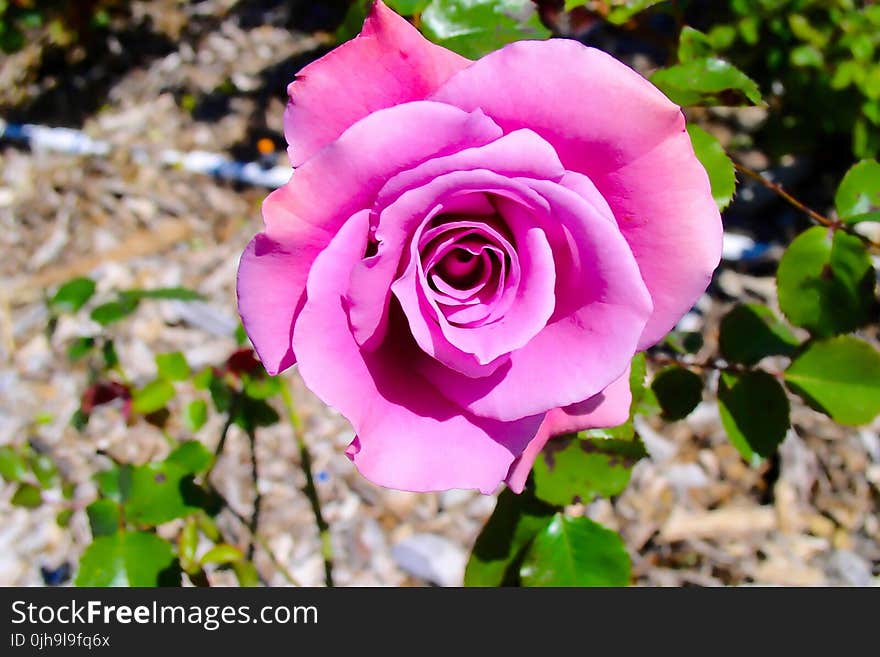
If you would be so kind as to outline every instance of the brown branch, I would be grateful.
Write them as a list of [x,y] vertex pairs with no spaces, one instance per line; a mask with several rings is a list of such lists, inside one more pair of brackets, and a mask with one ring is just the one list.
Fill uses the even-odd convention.
[[759,183],[774,193],[793,207],[805,214],[817,223],[834,230],[842,230],[859,238],[872,248],[880,249],[880,245],[869,238],[855,231],[839,220],[833,220],[821,214],[810,208],[790,194],[779,184],[772,181],[760,173],[740,163],[734,162],[734,166],[736,170]]

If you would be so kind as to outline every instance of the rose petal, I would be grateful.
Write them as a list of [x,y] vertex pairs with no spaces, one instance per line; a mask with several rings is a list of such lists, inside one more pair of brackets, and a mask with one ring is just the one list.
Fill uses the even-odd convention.
[[408,357],[418,349],[399,336],[389,345],[374,352],[361,351],[351,333],[344,303],[349,270],[365,251],[368,233],[368,212],[355,215],[340,230],[326,250],[317,257],[309,275],[307,301],[295,324],[293,343],[299,358],[299,371],[309,388],[350,420],[358,436],[348,452],[361,474],[377,484],[405,490],[426,491],[473,487],[487,494],[493,491],[508,472],[510,464],[534,436],[543,415],[516,422],[497,422],[474,417],[450,403],[413,371]]
[[288,281],[289,272],[296,270],[296,256],[261,232],[248,244],[240,260],[237,278],[237,290],[238,307],[244,327],[268,373],[274,375],[295,363],[291,343],[293,321],[300,304],[302,290]]
[[[415,102],[375,112],[352,126],[335,142],[322,150],[294,173],[288,183],[268,196],[262,206],[266,243],[274,243],[270,276],[249,275],[247,269],[252,265],[250,256],[242,259],[244,286],[239,285],[239,304],[247,312],[246,329],[258,352],[267,356],[267,367],[280,371],[292,363],[292,356],[286,356],[280,340],[286,324],[288,338],[304,291],[309,270],[315,258],[351,215],[371,206],[380,188],[390,177],[429,158],[494,141],[501,134],[496,125],[479,112],[471,114],[441,103]],[[260,289],[262,278],[273,278],[271,295]],[[422,130],[425,124],[431,125],[431,131]]]
[[470,64],[468,60],[423,38],[415,28],[378,0],[373,6],[358,37],[339,46],[323,57],[303,68],[287,89],[290,100],[284,116],[284,132],[289,145],[288,151],[293,167],[299,166],[324,146],[332,142],[350,126],[374,111],[414,100],[422,100],[452,75]]
[[721,218],[713,201],[706,173],[695,157],[680,109],[638,73],[604,53],[571,40],[553,39],[544,42],[528,41],[515,43],[488,55],[452,77],[430,98],[468,109],[480,107],[507,132],[529,127],[554,146],[565,168],[588,176],[607,200],[637,260],[655,307],[638,345],[644,349],[664,336],[701,295],[721,257]]
[[626,372],[599,394],[583,402],[564,408],[555,409],[547,413],[535,437],[519,457],[512,464],[506,480],[509,487],[516,493],[521,493],[536,458],[550,438],[557,436],[593,428],[601,428],[617,426],[627,421],[632,400],[629,382],[629,367]]
[[490,375],[482,378],[468,378],[451,371],[426,358],[419,362],[418,368],[442,393],[477,415],[502,420],[510,420],[574,403],[597,394],[619,377],[628,365],[651,310],[651,300],[633,256],[618,229],[578,195],[559,185],[538,181],[530,181],[550,206],[550,216],[568,231],[579,251],[575,262],[564,262],[561,248],[554,246],[554,257],[557,266],[578,268],[557,270],[557,280],[577,283],[557,287],[557,304],[565,304],[572,312],[553,320],[522,348],[510,354],[509,362]]
[[[552,147],[530,130],[520,130],[504,136],[487,144],[466,149],[444,156],[428,159],[422,164],[387,180],[380,193],[375,207],[378,215],[405,191],[425,184],[445,173],[477,169],[486,169],[502,175],[554,180],[560,180],[565,172]],[[381,341],[390,295],[390,288],[414,225],[401,226],[391,222],[376,227],[376,237],[379,242],[377,255],[363,260],[355,269],[352,275],[350,315],[358,342],[367,348]],[[494,208],[479,202],[479,195],[468,194],[446,199],[443,210],[452,214],[462,213],[479,214],[494,212]],[[420,134],[418,128],[411,134]]]

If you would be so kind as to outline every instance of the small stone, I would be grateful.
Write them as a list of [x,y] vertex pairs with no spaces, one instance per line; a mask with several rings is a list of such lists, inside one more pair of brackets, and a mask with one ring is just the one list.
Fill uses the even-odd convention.
[[433,534],[415,534],[398,542],[392,549],[393,558],[401,569],[415,577],[440,586],[460,586],[463,580],[466,557],[464,550],[447,539]]

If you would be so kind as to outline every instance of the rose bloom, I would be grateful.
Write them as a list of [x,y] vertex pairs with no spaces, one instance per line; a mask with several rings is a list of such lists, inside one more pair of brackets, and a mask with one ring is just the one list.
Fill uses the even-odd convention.
[[681,110],[636,72],[604,53],[567,39],[516,42],[473,62],[427,41],[406,21],[376,1],[359,36],[303,69],[290,86],[284,129],[294,170],[289,183],[267,196],[262,208],[264,228],[249,244],[241,259],[237,284],[239,309],[247,332],[268,372],[274,375],[296,363],[307,387],[350,420],[357,436],[346,451],[362,474],[379,485],[413,491],[474,488],[489,494],[503,481],[519,493],[540,448],[554,435],[626,422],[630,406],[629,364],[634,354],[661,340],[704,291],[721,256],[721,223],[705,171],[695,157]]

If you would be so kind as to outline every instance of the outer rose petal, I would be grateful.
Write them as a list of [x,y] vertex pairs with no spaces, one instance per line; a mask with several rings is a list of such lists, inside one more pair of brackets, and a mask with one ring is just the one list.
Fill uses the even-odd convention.
[[666,334],[704,291],[721,255],[721,223],[705,172],[694,155],[681,110],[639,74],[608,55],[571,40],[553,39],[541,42],[517,42],[488,55],[448,80],[430,99],[451,103],[464,109],[481,108],[507,132],[526,127],[535,131],[555,147],[565,168],[588,176],[606,199],[639,264],[642,275],[654,302],[654,311],[641,336],[639,348],[646,348]]
[[606,388],[602,393],[582,402],[563,408],[558,408],[548,412],[535,437],[520,456],[512,464],[506,480],[509,487],[516,493],[521,493],[536,458],[550,438],[587,429],[617,426],[627,421],[632,400],[629,382],[629,367],[625,373]]
[[[389,178],[434,156],[440,156],[492,142],[501,135],[500,129],[480,112],[469,114],[449,105],[420,101],[377,111],[352,126],[336,141],[323,149],[293,174],[289,182],[268,196],[262,206],[265,232],[243,256],[240,266],[238,294],[246,330],[266,366],[274,374],[294,363],[289,339],[305,288],[309,270],[317,254],[324,249],[346,219],[358,211],[371,206],[377,193]],[[424,125],[431,125],[431,131],[424,131]]]
[[453,74],[469,65],[471,61],[424,39],[415,28],[378,0],[373,6],[359,36],[333,50],[325,56],[302,69],[295,80],[288,87],[289,103],[284,116],[284,132],[289,145],[288,151],[293,167],[299,166],[322,147],[336,139],[348,127],[374,111],[406,102],[424,99]]
[[453,488],[475,488],[490,494],[505,477],[512,462],[534,436],[543,416],[536,416],[516,422],[499,422],[475,417],[454,406],[412,370],[409,360],[416,348],[403,339],[389,339],[389,345],[374,352],[361,352],[351,332],[344,306],[350,268],[363,255],[368,233],[368,212],[364,211],[351,218],[340,230],[326,250],[317,257],[309,275],[307,301],[296,322],[293,341],[299,357],[300,373],[309,388],[348,417],[359,436],[347,452],[363,475],[379,485],[413,491],[432,491]]
[[261,360],[270,375],[274,375],[295,363],[291,342],[293,319],[300,305],[301,289],[289,283],[289,272],[296,269],[296,256],[261,232],[248,244],[240,260],[237,281],[238,308],[246,331],[250,337]]

